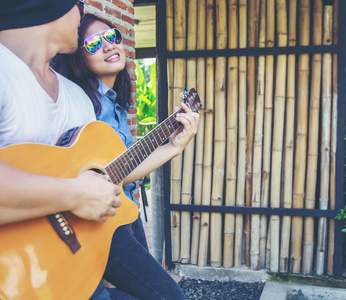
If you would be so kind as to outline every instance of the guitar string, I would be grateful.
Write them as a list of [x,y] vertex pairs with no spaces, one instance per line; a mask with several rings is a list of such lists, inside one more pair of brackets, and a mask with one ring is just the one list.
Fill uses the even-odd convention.
[[[148,133],[146,137],[134,144],[129,148],[120,156],[118,157],[106,166],[105,169],[108,174],[114,183],[118,184],[140,164],[146,157],[141,157],[142,153],[138,150],[145,149],[145,152],[150,154],[168,138],[176,129],[180,127],[180,123],[176,121],[175,117],[177,113],[185,112],[181,109],[180,109],[160,124],[152,131]],[[146,139],[150,140],[151,142],[155,141],[154,150],[149,147],[145,146]],[[129,157],[134,166],[132,168],[126,163],[125,159],[129,160]],[[169,121],[171,127],[167,127],[166,125]],[[133,159],[130,158],[135,158],[135,162]]]

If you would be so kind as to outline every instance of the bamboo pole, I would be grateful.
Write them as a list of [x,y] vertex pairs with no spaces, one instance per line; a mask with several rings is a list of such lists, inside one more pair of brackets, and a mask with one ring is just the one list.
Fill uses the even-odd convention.
[[[293,191],[293,208],[303,208],[304,204],[305,182],[306,164],[308,109],[309,87],[309,54],[303,54],[299,56],[298,63],[298,83],[297,106],[297,123],[296,146]],[[302,232],[303,218],[295,216],[296,217],[292,217],[292,226],[290,262],[290,267],[292,273],[300,273],[301,257],[301,250]],[[300,30],[299,43],[302,46],[306,46],[310,44],[310,0],[302,0],[300,6],[300,15],[299,26]]]
[[[246,108],[247,90],[246,86],[247,80],[247,60],[245,56],[241,56],[239,59],[239,114],[239,118],[238,155],[237,185],[236,200],[236,206],[244,206],[246,172],[246,144],[247,140],[246,133]],[[241,265],[241,261],[243,238],[243,215],[237,213],[235,223],[235,237],[234,260],[234,265],[237,267]],[[247,0],[239,0],[239,48],[247,48]]]
[[[261,203],[261,186],[262,164],[262,150],[263,130],[264,108],[264,99],[265,77],[265,56],[263,55],[258,57],[257,85],[256,106],[255,129],[254,143],[253,164],[253,168],[252,207],[260,207]],[[255,270],[259,269],[259,244],[260,222],[260,215],[252,215],[251,222],[251,245],[250,249],[251,257],[251,268]],[[266,1],[262,0],[260,10],[260,20],[259,43],[259,48],[264,48],[266,43]]]
[[[238,143],[237,139],[238,119],[238,57],[229,57],[228,62],[228,82],[227,87],[228,91],[227,96],[227,140],[226,163],[226,175],[225,198],[225,206],[234,206],[236,202],[236,192],[237,162],[237,147]],[[234,240],[235,226],[234,222],[235,216],[234,214],[225,214],[224,227],[224,245],[223,266],[227,268],[233,266],[234,250]],[[231,0],[229,4],[229,33],[228,38],[229,48],[234,49],[238,48],[238,0]]]
[[[214,135],[214,154],[213,167],[212,190],[212,205],[222,206],[224,198],[223,195],[224,185],[226,138],[226,95],[225,91],[226,81],[226,57],[217,57],[215,61],[215,112]],[[211,213],[210,242],[210,263],[211,267],[220,267],[222,263],[222,213]],[[227,45],[227,13],[226,0],[216,0],[216,49],[226,49]]]
[[[252,160],[253,156],[254,130],[255,99],[255,74],[256,60],[255,56],[249,56],[248,61],[247,80],[248,78],[247,87],[248,91],[247,98],[247,123],[246,127],[247,131],[247,139],[246,162],[246,181],[245,188],[246,206],[251,206],[252,192],[252,182],[253,172],[252,168],[253,164]],[[256,0],[249,0],[249,4],[248,35],[248,47],[253,49],[256,45]],[[251,221],[251,215],[245,215],[245,228],[244,232],[245,242],[245,264],[250,267],[250,243]]]
[[[203,167],[203,179],[202,202],[203,205],[210,205],[211,199],[211,189],[212,171],[211,173],[213,146],[213,124],[214,102],[214,59],[210,57],[206,59],[207,63],[206,74],[206,78],[208,78],[206,86],[206,91],[205,136]],[[208,245],[209,235],[209,213],[201,213],[201,222],[199,246],[198,261],[198,266],[205,266],[207,262]],[[213,49],[214,37],[213,29],[214,27],[214,16],[213,18],[214,11],[213,0],[207,0],[207,31],[206,46],[208,50]]]
[[[288,56],[287,83],[287,102],[285,128],[286,128],[285,135],[285,148],[284,163],[283,186],[283,208],[292,208],[293,168],[294,132],[295,110],[295,72],[296,58],[294,54]],[[282,221],[280,252],[280,263],[279,268],[280,272],[288,272],[289,252],[290,231],[291,223],[291,216],[283,216]],[[289,40],[288,45],[293,47],[296,46],[296,33],[297,1],[295,0],[289,2]]]
[[[338,67],[338,54],[334,53],[333,56],[333,90],[332,109],[331,150],[330,165],[331,163],[330,178],[330,209],[334,210],[336,203],[336,159],[337,137],[337,123],[338,115],[337,111],[338,91],[338,83],[337,79]],[[335,226],[335,220],[332,218],[330,218],[329,229],[329,238],[328,255],[327,274],[331,276],[334,274],[334,248]],[[333,44],[338,45],[338,0],[334,1],[333,38]]]
[[[194,204],[198,205],[202,204],[203,161],[204,147],[204,139],[205,101],[205,58],[197,58],[197,89],[202,106],[202,110],[200,110],[200,115],[196,139],[195,164],[194,200]],[[205,50],[205,40],[206,18],[206,0],[199,0],[197,8],[198,12],[197,23],[197,50]],[[193,212],[193,225],[191,243],[191,264],[197,264],[198,258],[198,249],[200,229],[200,224],[201,212]]]
[[[192,202],[192,192],[194,168],[194,155],[195,139],[192,139],[185,148],[183,156],[183,174],[181,198],[181,203],[190,205]],[[181,213],[181,240],[180,263],[189,263],[190,261],[191,224],[191,213],[185,211]],[[187,50],[196,50],[197,34],[197,0],[190,0],[188,4],[188,22],[187,43]],[[187,72],[187,88],[196,87],[196,77],[197,73],[196,58],[188,58],[186,63],[187,67],[186,74]]]
[[[173,51],[174,49],[174,43],[173,36],[174,38],[173,27],[173,0],[167,0],[166,3],[166,25],[167,47],[167,51]],[[174,60],[172,59],[167,59],[167,72],[168,94],[168,115],[172,114],[173,110],[173,100],[174,70]]]
[[[321,143],[320,182],[320,198],[319,196],[320,209],[328,210],[329,196],[330,166],[331,115],[332,89],[332,53],[324,53],[322,59],[322,67],[323,71],[322,78],[322,102]],[[325,217],[319,218],[318,231],[318,240],[316,252],[316,274],[321,276],[324,272],[326,244],[327,226],[327,221]],[[332,41],[333,21],[333,5],[324,5],[323,28],[324,26],[323,35],[323,45],[331,45]]]
[[[321,53],[316,54],[313,54],[312,63],[311,91],[310,102],[309,122],[308,153],[306,184],[305,209],[315,209],[315,204],[318,158],[318,146],[319,126],[320,104],[321,67]],[[303,249],[302,272],[304,274],[311,274],[313,265],[314,237],[314,217],[306,217],[304,221],[304,234]],[[322,45],[322,23],[323,5],[321,0],[315,0],[314,4],[313,25],[313,45]]]
[[[174,43],[176,51],[186,50],[186,21],[185,0],[175,0],[174,5]],[[180,204],[182,165],[182,155],[179,155],[171,160],[171,204]],[[174,87],[173,91],[174,103],[175,106],[180,106],[180,100],[179,93],[185,88],[186,80],[186,60],[180,58],[174,60]],[[180,254],[180,213],[173,210],[171,218],[172,240],[172,261],[178,261]]]
[[[273,54],[266,57],[265,90],[265,102],[264,125],[263,148],[263,156],[261,196],[261,207],[268,207],[269,197],[270,168],[271,160],[271,153],[272,127],[273,94],[273,80],[274,58]],[[264,268],[268,264],[269,269],[270,247],[270,234],[267,239],[267,216],[262,214],[260,224],[260,238],[259,269]],[[266,43],[267,47],[273,47],[275,39],[275,0],[267,0],[267,20]]]
[[[173,51],[174,49],[174,45],[173,36],[174,38],[173,29],[173,0],[167,0],[166,3],[166,25],[167,47],[167,51]],[[168,94],[168,115],[171,115],[173,112],[173,100],[174,70],[174,63],[173,59],[169,58],[168,60],[167,58],[167,72]]]
[[[283,140],[284,131],[285,109],[286,85],[287,55],[278,55],[277,59],[275,96],[274,103],[274,121],[272,153],[272,167],[271,172],[272,176],[271,181],[271,196],[270,201],[271,207],[280,207],[280,193],[281,171]],[[275,215],[270,216],[271,230],[270,261],[270,270],[273,272],[278,272],[279,266],[279,243],[280,217]],[[278,46],[283,47],[287,46],[287,17],[286,0],[278,0],[276,4],[277,14],[277,32]]]

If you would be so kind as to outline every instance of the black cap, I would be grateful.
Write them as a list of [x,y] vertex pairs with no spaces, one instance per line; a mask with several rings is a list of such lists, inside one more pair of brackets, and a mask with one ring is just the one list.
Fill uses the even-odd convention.
[[77,0],[0,0],[0,30],[12,29],[28,27],[46,24],[59,18],[66,14],[77,2]]

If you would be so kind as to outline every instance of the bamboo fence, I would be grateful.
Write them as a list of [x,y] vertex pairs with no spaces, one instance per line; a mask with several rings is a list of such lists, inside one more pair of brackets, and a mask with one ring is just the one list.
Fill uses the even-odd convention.
[[[317,177],[318,155],[319,116],[320,112],[320,97],[321,75],[321,53],[317,53],[312,55],[312,71],[310,99],[309,124],[308,153],[307,165],[305,207],[311,209],[315,208],[316,186]],[[304,230],[302,272],[304,274],[311,274],[312,270],[314,238],[314,217],[306,217],[304,221]],[[321,0],[317,0],[314,2],[313,33],[313,45],[322,45],[322,22],[323,6]]]
[[[273,96],[273,87],[274,77],[273,73],[274,67],[274,56],[269,54],[266,58],[265,89],[265,102],[263,146],[263,156],[262,158],[263,164],[261,195],[261,207],[268,207],[269,199],[270,173],[271,157],[272,127]],[[259,268],[269,267],[270,259],[270,227],[267,231],[267,215],[262,215],[260,223],[260,245],[259,264]],[[270,48],[274,46],[275,36],[275,0],[269,0],[267,3],[267,19],[266,46]]]
[[[254,137],[253,164],[253,177],[252,184],[253,182],[251,205],[254,207],[260,207],[261,203],[261,188],[262,166],[263,126],[264,114],[265,68],[265,56],[263,55],[258,57],[257,87],[256,102],[255,130]],[[260,215],[252,215],[251,222],[251,245],[250,249],[251,257],[251,268],[255,270],[259,269],[259,257],[260,249],[259,251],[260,225]],[[266,1],[261,1],[260,11],[259,38],[259,47],[264,48],[266,43]]]
[[[238,125],[238,160],[237,175],[236,198],[236,206],[244,206],[245,192],[246,168],[246,110],[247,88],[247,59],[244,55],[239,58],[239,94],[238,117],[239,120]],[[240,266],[242,262],[243,246],[243,214],[237,214],[235,219],[234,264],[236,267]],[[247,48],[247,0],[239,0],[239,48]]]
[[[283,208],[292,208],[292,203],[293,168],[294,162],[293,158],[294,140],[294,126],[295,118],[294,120],[295,104],[295,76],[296,58],[294,54],[288,55],[287,70],[287,100],[285,122],[284,160],[283,173]],[[279,268],[280,272],[288,272],[289,250],[290,233],[291,223],[291,216],[283,216],[282,221]],[[297,0],[289,1],[289,15],[288,46],[296,46],[296,26]]]
[[[238,142],[237,138],[238,120],[238,57],[229,57],[228,62],[228,80],[227,85],[228,89],[227,100],[227,133],[226,166],[225,200],[225,206],[234,206],[236,202],[236,190],[237,168],[237,148]],[[226,214],[224,221],[224,238],[223,261],[223,267],[233,267],[234,250],[235,214]],[[229,5],[229,30],[228,41],[230,50],[238,48],[238,0],[232,0]]]
[[[197,82],[196,84],[202,107],[199,120],[198,129],[196,136],[195,164],[194,193],[194,204],[198,205],[202,204],[202,197],[203,167],[204,143],[204,129],[205,117],[204,113],[205,101],[205,87],[206,81],[205,76],[206,72],[205,67],[205,58],[197,58]],[[197,13],[197,50],[205,50],[206,44],[205,29],[206,31],[206,0],[201,0],[198,2]],[[198,260],[198,250],[200,230],[201,222],[200,224],[201,213],[197,212],[193,212],[193,218],[191,244],[191,264],[197,264]]]
[[[326,53],[322,55],[322,67],[323,71],[322,76],[322,100],[321,104],[322,109],[321,111],[322,115],[321,126],[321,147],[320,174],[321,179],[319,201],[320,209],[328,209],[329,200],[330,170],[330,154],[331,132],[331,115],[332,93],[332,53]],[[327,218],[319,218],[318,229],[318,233],[316,255],[316,274],[321,276],[324,272],[327,233]],[[332,44],[333,20],[333,5],[325,5],[323,15],[323,44],[328,45]]]
[[[226,127],[226,88],[226,57],[217,57],[215,61],[215,97],[214,148],[213,170],[212,187],[211,204],[221,206],[224,202],[223,196],[225,167]],[[212,213],[211,216],[210,239],[210,265],[213,267],[220,267],[222,263],[222,213]],[[227,15],[226,0],[216,0],[216,49],[225,49],[227,46]]]
[[[183,175],[181,195],[181,204],[192,204],[193,171],[194,163],[194,148],[195,144],[194,139],[189,142],[184,151],[183,160]],[[181,241],[180,262],[185,263],[190,263],[190,254],[191,218],[191,212],[181,212]],[[197,0],[190,0],[188,4],[188,15],[189,17],[187,23],[187,50],[196,50],[197,46]],[[186,70],[187,74],[186,83],[188,87],[196,87],[197,81],[197,69],[196,58],[188,58],[186,64]]]
[[[336,158],[337,136],[337,129],[338,105],[337,107],[338,99],[338,81],[337,83],[338,75],[338,56],[335,52],[333,55],[333,84],[332,113],[332,117],[331,124],[332,128],[331,133],[331,155],[330,186],[330,209],[335,209],[336,205],[335,191],[336,187]],[[327,270],[327,274],[331,276],[334,274],[334,242],[335,220],[330,218],[329,229],[328,256]],[[333,32],[333,44],[338,44],[338,0],[336,0],[334,3]]]
[[[183,154],[171,161],[171,203],[223,206],[240,206],[313,209],[336,209],[335,188],[338,81],[337,76],[338,54],[326,53],[275,54],[259,55],[249,55],[176,58],[167,60],[169,111],[180,102],[178,95],[185,87],[196,87],[203,106],[196,138],[188,145]],[[176,262],[229,268],[238,267],[244,264],[254,270],[267,268],[272,272],[334,275],[334,232],[335,224],[333,219],[296,216],[195,212],[171,212],[172,260]],[[167,32],[167,51],[237,49],[332,45],[338,45],[338,1],[325,6],[321,0],[201,0],[166,0]]]
[[[212,158],[213,150],[213,134],[214,112],[214,58],[206,58],[206,90],[205,113],[205,127],[204,129],[205,133],[204,146],[203,169],[202,192],[202,205],[210,205],[211,201]],[[199,245],[198,260],[198,265],[203,266],[207,265],[207,261],[209,241],[209,224],[210,214],[205,212],[201,214],[201,221]],[[213,0],[207,0],[206,7],[206,22],[208,25],[206,28],[206,49],[211,50],[214,46],[214,5]]]
[[[309,54],[301,54],[298,59],[298,80],[297,103],[297,130],[296,135],[295,158],[294,178],[293,189],[293,197],[292,202],[294,208],[304,208],[305,183],[306,167],[307,135],[309,92],[309,76],[310,72],[309,59]],[[301,248],[303,224],[303,217],[293,216],[292,221],[291,250],[290,259],[290,271],[294,273],[299,273],[301,264]],[[308,46],[310,43],[310,0],[303,0],[300,5],[299,14],[299,25],[300,31],[299,44],[302,46]]]
[[[186,9],[185,11],[186,4],[185,0],[174,0],[174,51],[181,51],[186,50]],[[182,165],[182,155],[179,155],[171,160],[171,194],[170,198],[172,204],[180,204],[181,202]],[[178,58],[174,60],[173,101],[174,107],[180,107],[180,100],[179,96],[180,92],[183,91],[186,85],[186,59]],[[180,255],[180,213],[173,211],[171,218],[172,240],[172,261],[179,261]]]

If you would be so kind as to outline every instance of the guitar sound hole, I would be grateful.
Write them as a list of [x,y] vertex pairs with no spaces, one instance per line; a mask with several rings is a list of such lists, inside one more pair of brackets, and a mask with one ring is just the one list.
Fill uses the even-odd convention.
[[96,168],[91,168],[90,170],[103,175],[105,174],[104,171]]

